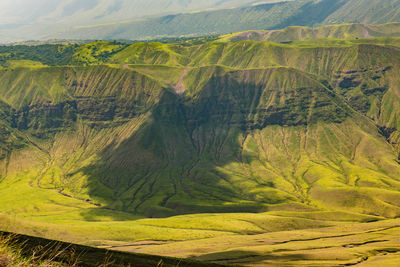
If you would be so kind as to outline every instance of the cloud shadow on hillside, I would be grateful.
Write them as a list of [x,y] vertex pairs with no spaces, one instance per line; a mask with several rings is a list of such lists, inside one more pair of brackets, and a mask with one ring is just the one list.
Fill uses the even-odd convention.
[[[243,140],[251,131],[271,125],[289,126],[306,125],[309,112],[297,112],[302,109],[308,109],[312,99],[299,99],[295,97],[283,106],[273,106],[262,110],[255,108],[263,96],[263,84],[241,81],[228,76],[213,77],[193,98],[182,97],[166,89],[159,102],[151,111],[151,118],[146,122],[131,136],[119,145],[111,144],[99,153],[101,159],[95,164],[79,170],[89,177],[91,187],[89,193],[95,198],[102,198],[102,192],[99,188],[99,183],[113,192],[113,199],[104,199],[107,207],[152,217],[162,217],[180,214],[226,212],[258,212],[267,210],[267,204],[276,204],[256,200],[247,192],[242,190],[240,184],[234,184],[227,175],[217,169],[233,162],[243,163]],[[306,96],[312,92],[305,88],[298,88]],[[266,183],[261,186],[274,187],[272,183]],[[344,112],[335,108],[332,112]],[[345,117],[345,113],[340,115]]]

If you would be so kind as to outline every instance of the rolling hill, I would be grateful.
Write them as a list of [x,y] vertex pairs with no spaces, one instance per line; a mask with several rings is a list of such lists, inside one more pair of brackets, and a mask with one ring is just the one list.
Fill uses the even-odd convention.
[[345,24],[324,26],[315,28],[296,26],[288,27],[280,30],[262,31],[246,31],[238,33],[230,34],[221,37],[220,40],[232,41],[247,40],[279,42],[288,42],[308,40],[313,41],[320,39],[324,39],[328,38],[333,39],[364,39],[378,37],[400,37],[400,23],[391,23],[378,25],[358,24],[352,23],[354,24]]
[[[318,36],[319,40],[300,40],[286,43],[252,40],[231,40],[226,36],[221,40],[197,43],[188,40],[182,43],[139,43],[129,44],[101,41],[80,45],[0,46],[0,131],[0,167],[0,225],[10,230],[99,246],[124,247],[141,242],[135,250],[149,252],[165,242],[196,240],[221,240],[293,230],[298,234],[313,235],[302,229],[328,227],[334,234],[346,223],[376,222],[370,227],[396,227],[400,212],[399,148],[400,136],[399,80],[400,62],[400,39],[395,37],[347,39],[319,38],[332,36],[334,28],[326,27],[316,30],[308,39]],[[353,36],[361,24],[339,26],[341,33],[334,38]],[[345,263],[374,252],[361,250],[340,261]],[[242,241],[234,241],[237,248],[232,254],[251,258],[255,254],[240,252]],[[224,261],[226,254],[205,254],[204,259]],[[357,224],[350,227],[353,232],[366,226],[365,235],[370,238],[368,224]],[[391,25],[369,26],[384,33],[390,32],[386,27],[398,27]],[[192,255],[202,259],[197,252],[181,250],[185,257]],[[394,243],[389,240],[382,250],[387,252]],[[170,244],[161,247],[170,252]]]

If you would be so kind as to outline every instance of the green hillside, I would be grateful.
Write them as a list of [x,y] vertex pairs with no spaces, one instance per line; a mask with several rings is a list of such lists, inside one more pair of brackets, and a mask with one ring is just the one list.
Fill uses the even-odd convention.
[[[164,37],[189,36],[197,36],[217,34],[224,34],[252,30],[256,31],[263,30],[278,30],[290,26],[300,26],[315,27],[326,25],[349,23],[372,24],[380,24],[400,21],[399,12],[400,0],[387,0],[383,1],[369,0],[296,0],[294,1],[268,1],[256,3],[252,6],[248,6],[191,13],[174,14],[161,17],[110,23],[106,24],[93,24],[89,26],[74,27],[40,38],[48,38],[56,36],[59,38],[105,40],[120,39],[141,40]],[[374,28],[370,29],[366,26],[360,25],[361,32],[356,34],[357,30],[352,30],[351,34],[361,35],[361,37],[376,36]],[[337,38],[351,37],[338,34]],[[305,34],[313,34],[308,29]],[[389,31],[388,35],[395,34]]]
[[[239,34],[239,38],[253,38],[257,40],[284,41],[318,38],[363,38],[387,36],[398,36],[398,25],[380,27],[372,24],[396,23],[400,21],[399,12],[400,0],[386,0],[382,1],[370,0],[299,0],[292,1],[278,0],[226,0],[222,1],[202,0],[191,1],[169,0],[137,0],[133,1],[121,0],[99,0],[86,3],[84,9],[79,8],[79,2],[69,3],[64,0],[56,3],[48,0],[41,3],[33,4],[26,0],[19,0],[26,2],[20,9],[7,9],[11,3],[0,4],[0,10],[8,10],[0,14],[3,19],[0,23],[0,40],[4,43],[22,41],[27,44],[36,44],[34,40],[47,41],[54,44],[56,38],[67,44],[84,43],[80,40],[152,40],[170,37],[175,38],[210,35],[229,34],[236,32],[252,32]],[[312,28],[323,26],[343,24],[344,23],[357,24],[325,28],[316,31]],[[287,27],[291,27],[281,32],[280,30]],[[273,32],[265,33],[265,29]]]
[[386,37],[361,39],[324,39],[278,43],[250,40],[235,41],[221,40],[197,44],[136,43],[131,45],[114,42],[97,42],[81,45],[8,46],[0,48],[2,57],[0,73],[0,150],[0,225],[8,230],[94,245],[118,246],[140,241],[157,240],[157,242],[238,236],[308,228],[335,227],[346,223],[378,221],[400,217],[400,167],[399,163],[400,121],[399,97],[400,39]]
[[72,28],[93,25],[110,25],[124,21],[135,21],[151,17],[155,17],[164,16],[169,14],[188,13],[221,9],[238,8],[244,6],[250,6],[258,2],[268,3],[269,2],[278,2],[284,0],[222,0],[218,1],[212,0],[91,0],[87,1],[63,0],[51,1],[53,0],[44,0],[32,2],[31,0],[18,0],[18,2],[8,1],[2,1],[0,4],[0,42],[28,41],[42,39],[53,39],[55,33],[63,32]]
[[[375,33],[376,29],[362,24],[380,24],[396,22],[400,22],[400,0],[268,0],[223,0],[219,1],[205,0],[96,0],[83,3],[61,0],[57,2],[46,0],[40,3],[32,3],[28,0],[20,0],[19,8],[14,8],[11,2],[0,3],[0,15],[2,19],[0,23],[0,39],[1,43],[22,42],[28,44],[36,43],[34,40],[54,42],[58,39],[66,42],[82,44],[82,41],[68,41],[72,40],[151,40],[169,37],[175,38],[224,34],[247,31],[279,30],[291,26],[317,27],[327,25],[349,23],[360,23],[359,30],[351,30],[351,36],[374,37],[381,36]],[[303,30],[298,33],[308,36],[315,34],[307,30]],[[334,30],[330,35],[344,38]],[[390,36],[397,33],[386,32]]]
[[389,23],[387,24],[376,25],[362,24],[349,24],[331,25],[314,28],[295,26],[288,27],[281,30],[261,31],[247,31],[221,36],[221,40],[233,41],[246,40],[266,41],[275,42],[287,42],[307,40],[326,39],[324,38],[337,39],[363,39],[381,37],[398,37],[400,34],[400,23]]

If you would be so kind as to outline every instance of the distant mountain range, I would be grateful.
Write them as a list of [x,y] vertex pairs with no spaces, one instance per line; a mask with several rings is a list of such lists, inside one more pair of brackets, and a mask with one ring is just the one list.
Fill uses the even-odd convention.
[[[244,5],[250,5],[261,1],[251,0],[223,0],[219,1],[209,0],[114,0],[38,0],[34,1],[28,0],[14,0],[16,1],[3,0],[0,4],[0,25],[16,25],[60,23],[66,25],[102,23],[121,20],[142,18],[152,16],[160,16],[168,14],[183,12],[194,12],[209,9],[216,9],[240,7]],[[278,2],[283,0],[270,0],[264,2]]]
[[[96,25],[141,19],[146,18],[186,12],[197,12],[207,10],[240,7],[244,5],[251,5],[261,1],[251,0],[222,0],[218,1],[210,0],[37,0],[33,1],[29,0],[14,0],[16,1],[3,0],[0,4],[0,41],[7,41],[33,39],[40,39],[79,26]],[[264,2],[278,2],[283,0],[269,0]]]
[[156,0],[148,1],[138,0],[132,1],[120,0],[106,1],[102,0],[92,1],[67,1],[49,1],[41,0],[46,4],[44,9],[31,7],[34,12],[29,16],[18,16],[26,19],[15,19],[6,14],[0,14],[2,18],[0,27],[0,40],[4,42],[31,39],[40,40],[57,38],[64,39],[126,39],[135,40],[182,36],[194,36],[214,34],[223,34],[251,30],[274,30],[296,25],[312,27],[326,25],[345,23],[377,24],[400,21],[400,0],[305,0],[283,1],[279,0],[259,1],[249,0],[203,1],[180,1],[176,0],[166,1]]

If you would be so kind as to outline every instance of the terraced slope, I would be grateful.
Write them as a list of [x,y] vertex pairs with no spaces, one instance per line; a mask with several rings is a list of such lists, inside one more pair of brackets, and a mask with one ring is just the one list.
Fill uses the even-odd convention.
[[[157,43],[125,45],[112,42],[100,42],[79,46],[55,46],[58,53],[71,48],[61,61],[50,60],[63,56],[37,58],[36,53],[41,47],[9,47],[14,58],[5,61],[0,71],[1,121],[1,151],[0,214],[0,224],[13,230],[90,244],[126,245],[133,241],[153,240],[164,241],[208,238],[340,225],[346,222],[367,222],[400,217],[399,112],[399,38],[378,39],[300,41],[286,44],[261,41],[211,42],[198,45],[166,44]],[[151,217],[166,217],[184,215],[165,219],[144,219]]]

